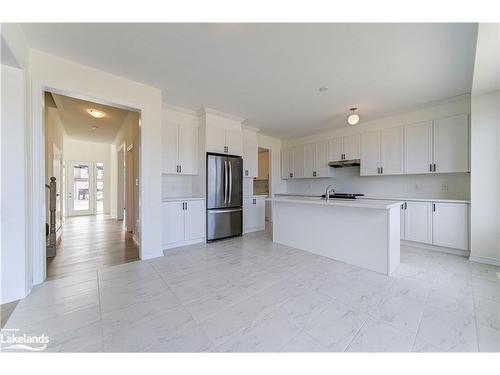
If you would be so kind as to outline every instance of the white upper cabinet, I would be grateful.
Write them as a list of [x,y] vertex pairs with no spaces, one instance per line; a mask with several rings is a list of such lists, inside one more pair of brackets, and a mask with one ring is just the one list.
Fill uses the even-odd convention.
[[194,175],[198,173],[197,163],[198,149],[198,127],[187,125],[181,125],[164,121],[162,125],[162,172],[168,174],[185,174]]
[[403,174],[403,128],[399,127],[366,132],[361,134],[361,164],[360,173],[362,176],[399,174]]
[[317,172],[316,171],[316,144],[312,143],[304,146],[304,177],[308,178],[309,177],[316,177]]
[[381,174],[386,175],[402,174],[404,170],[403,141],[403,127],[397,127],[395,128],[390,128],[381,130],[380,135],[380,160]]
[[242,133],[241,129],[227,129],[226,132],[226,153],[232,155],[242,155]]
[[328,150],[329,158],[328,156],[329,161],[338,161],[342,160],[343,154],[343,148],[342,137],[335,137],[337,138],[330,139],[328,142]]
[[360,134],[354,134],[356,135],[344,136],[343,139],[343,149],[344,159],[346,160],[359,159],[360,157]]
[[469,164],[469,127],[467,114],[464,114],[406,126],[404,136],[405,174],[440,173],[467,172],[470,171]]
[[243,134],[243,177],[250,178],[258,177],[258,149],[256,131],[248,130],[244,129]]
[[292,149],[290,148],[283,148],[281,151],[281,175],[282,179],[287,179],[292,178],[292,174],[293,172],[292,167],[293,163],[292,158]]
[[207,125],[205,130],[206,136],[206,152],[222,153],[226,153],[226,129],[222,126],[218,126],[216,123],[211,125]]
[[315,144],[315,171],[316,173],[314,177],[330,177],[334,176],[333,168],[328,165],[329,159],[329,141],[320,141]]
[[361,140],[360,175],[365,176],[376,175],[380,175],[380,131],[371,131],[361,134]]
[[446,118],[434,120],[433,133],[433,156],[434,162],[433,171],[442,173],[453,172],[469,172],[469,133],[468,116],[464,114]]
[[355,134],[349,136],[337,137],[329,140],[329,161],[351,160],[360,158],[360,134]]
[[406,202],[405,223],[405,240],[430,244],[432,241],[432,203],[428,202]]
[[198,127],[180,126],[178,132],[178,158],[179,170],[181,174],[189,174],[194,175],[198,173]]
[[304,146],[296,146],[292,147],[292,178],[303,178],[304,176]]
[[205,138],[206,143],[205,148],[207,152],[211,152],[232,155],[242,156],[243,148],[243,137],[241,123],[242,119],[234,119],[230,116],[213,110],[205,110],[204,115],[201,119],[204,124]]
[[171,124],[164,121],[162,125],[162,172],[167,174],[174,173],[178,173],[179,169],[178,168],[178,132],[179,126],[176,124]]
[[432,236],[434,245],[454,248],[464,250],[468,249],[468,208],[466,204],[460,203],[442,203],[432,203],[433,207],[433,231]]
[[432,170],[432,121],[420,123],[404,126],[404,156],[405,174],[415,174],[430,173]]

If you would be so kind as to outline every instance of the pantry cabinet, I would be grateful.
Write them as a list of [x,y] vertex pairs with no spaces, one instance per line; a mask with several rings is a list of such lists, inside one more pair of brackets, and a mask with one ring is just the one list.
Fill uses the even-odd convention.
[[243,202],[243,232],[247,233],[255,231],[262,230],[265,228],[265,196],[259,197],[254,196],[252,197],[244,197]]
[[162,126],[162,172],[166,174],[177,174],[194,175],[198,174],[198,127],[164,122]]
[[203,241],[205,237],[205,205],[204,200],[181,200],[177,201],[162,202],[162,241],[163,249],[172,248]]

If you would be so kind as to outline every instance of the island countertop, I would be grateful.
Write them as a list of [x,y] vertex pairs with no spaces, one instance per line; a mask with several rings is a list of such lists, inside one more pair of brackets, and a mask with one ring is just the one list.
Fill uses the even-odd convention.
[[333,206],[360,208],[377,209],[388,210],[399,206],[405,202],[402,201],[394,201],[370,199],[354,199],[350,200],[346,199],[330,199],[327,201],[324,199],[316,197],[308,197],[290,196],[286,197],[282,196],[280,197],[269,198],[265,200],[273,202],[293,203],[326,206]]

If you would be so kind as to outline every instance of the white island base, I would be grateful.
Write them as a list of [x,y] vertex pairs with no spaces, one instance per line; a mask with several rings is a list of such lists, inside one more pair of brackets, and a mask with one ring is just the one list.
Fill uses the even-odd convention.
[[269,199],[273,202],[273,241],[278,243],[388,275],[393,272],[400,262],[400,202],[376,201],[371,200],[341,201],[327,201],[316,198],[298,198],[285,197]]

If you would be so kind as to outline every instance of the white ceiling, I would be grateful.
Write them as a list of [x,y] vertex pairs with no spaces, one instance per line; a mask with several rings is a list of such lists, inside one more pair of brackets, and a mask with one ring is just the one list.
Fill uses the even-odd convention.
[[[360,125],[365,121],[441,99],[463,94],[471,90],[477,24],[187,24],[24,24],[23,28],[32,47],[163,89],[164,102],[194,109],[206,106],[247,118],[249,124],[261,128],[263,132],[285,138],[305,134],[335,126],[344,126],[349,107],[359,107]],[[317,90],[324,85],[330,89],[322,93]]]
[[[124,110],[117,108],[52,93],[52,96],[57,106],[59,115],[65,129],[67,135],[72,138],[87,141],[107,143],[112,143],[120,130],[129,111]],[[99,119],[93,117],[86,112],[90,108],[99,110],[105,112],[106,116]],[[91,126],[97,126],[98,129],[93,130]]]

